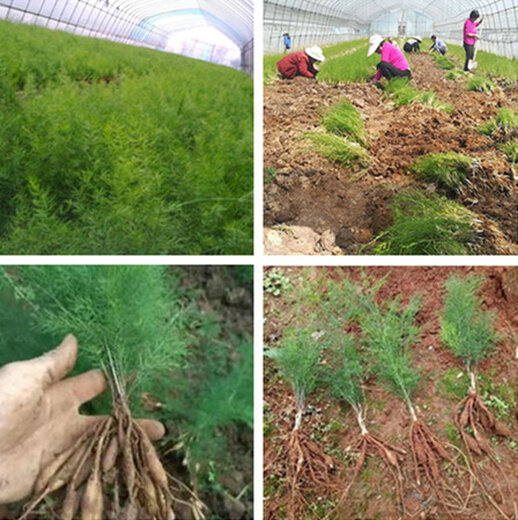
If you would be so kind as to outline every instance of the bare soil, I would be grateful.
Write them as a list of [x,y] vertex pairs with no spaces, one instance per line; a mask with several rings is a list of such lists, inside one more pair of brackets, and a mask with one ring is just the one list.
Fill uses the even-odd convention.
[[[415,364],[423,376],[414,400],[419,416],[463,466],[463,461],[458,451],[453,448],[454,414],[458,399],[444,390],[444,376],[449,369],[455,376],[462,373],[462,364],[440,343],[438,315],[443,306],[444,282],[453,273],[463,274],[476,273],[486,277],[481,290],[484,308],[495,312],[497,328],[502,338],[491,355],[481,363],[479,372],[497,385],[504,384],[516,394],[518,387],[518,362],[516,358],[518,319],[516,308],[518,289],[518,267],[382,267],[364,268],[348,267],[326,268],[308,267],[312,280],[320,279],[321,293],[326,294],[326,280],[337,279],[340,271],[359,283],[362,270],[375,280],[388,276],[378,296],[380,301],[400,296],[405,303],[416,292],[423,296],[423,306],[416,319],[423,328],[420,342],[413,347]],[[380,457],[370,457],[351,489],[345,507],[329,518],[337,520],[412,519],[441,520],[448,517],[433,495],[412,484],[413,461],[408,455],[402,462],[402,470],[405,477],[404,497],[405,516],[401,517],[397,505],[397,490],[386,464]],[[264,455],[265,520],[283,520],[277,506],[285,499],[287,446],[286,440],[292,427],[295,405],[289,385],[281,380],[272,361],[265,358],[264,381]],[[305,433],[324,447],[326,452],[339,461],[336,472],[345,489],[353,473],[358,454],[356,450],[359,430],[354,412],[325,395],[325,389],[319,389],[306,400],[315,410],[304,422]],[[405,404],[381,387],[372,379],[368,379],[365,390],[367,397],[367,427],[373,435],[392,445],[410,452],[408,433],[411,421]],[[277,297],[265,294],[264,343],[271,347],[277,345],[286,326],[295,320],[292,309],[295,290]],[[518,497],[518,451],[515,444],[495,436],[490,442],[502,470],[507,475],[512,494]],[[497,517],[494,509],[481,499],[479,492],[475,490],[464,513],[455,516],[455,520],[485,520]],[[502,483],[502,475],[487,458],[474,456],[484,473],[485,484],[495,492]],[[335,491],[332,497],[313,501],[317,505],[302,518],[308,520],[322,518],[333,509],[341,494]],[[466,478],[459,479],[448,463],[442,465],[450,494],[465,493],[469,483]],[[300,283],[302,268],[286,267],[279,270],[292,281],[295,287]],[[511,430],[514,439],[518,439],[517,410],[512,410],[504,422]],[[458,437],[455,445],[462,446]]]
[[[454,112],[448,113],[414,104],[394,108],[393,104],[383,98],[382,91],[366,83],[338,84],[318,83],[301,77],[291,81],[277,80],[264,88],[264,155],[265,177],[264,200],[264,223],[273,240],[265,240],[266,254],[290,254],[289,228],[296,226],[309,228],[320,235],[329,230],[336,238],[336,243],[326,247],[316,247],[309,241],[305,254],[355,254],[392,223],[391,203],[394,195],[407,185],[420,185],[434,191],[434,187],[421,183],[407,172],[408,166],[423,154],[452,151],[472,156],[479,161],[481,169],[454,199],[479,215],[483,232],[478,247],[480,254],[518,254],[518,173],[494,141],[476,131],[476,127],[496,115],[500,107],[508,106],[518,111],[518,85],[509,85],[490,94],[467,91],[465,78],[455,81],[445,79],[445,74],[427,53],[410,56],[413,77],[411,84],[423,91],[433,89],[440,100],[455,106]],[[342,168],[314,152],[304,136],[320,127],[321,116],[325,109],[346,97],[363,115],[369,139],[371,162],[366,170]],[[287,247],[275,244],[286,239]]]

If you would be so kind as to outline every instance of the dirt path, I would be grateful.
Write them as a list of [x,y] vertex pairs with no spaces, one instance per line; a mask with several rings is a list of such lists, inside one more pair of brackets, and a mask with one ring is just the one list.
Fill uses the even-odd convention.
[[[414,86],[422,90],[434,89],[440,99],[455,106],[455,110],[450,114],[418,105],[407,105],[396,109],[388,102],[382,100],[382,92],[364,83],[339,85],[312,82],[299,78],[291,82],[278,80],[265,89],[264,127],[265,197],[265,249],[267,254],[291,254],[295,236],[300,239],[297,254],[356,254],[378,234],[389,226],[392,220],[390,205],[394,194],[406,185],[419,183],[405,171],[413,161],[423,154],[451,150],[478,158],[483,170],[457,199],[480,216],[484,230],[480,254],[518,254],[518,175],[501,151],[490,140],[473,129],[495,115],[502,105],[518,107],[518,87],[490,95],[465,91],[465,80],[449,81],[428,54],[411,56]],[[319,127],[321,115],[326,108],[346,96],[363,115],[370,140],[371,163],[366,173],[354,172],[331,163],[313,151],[303,136]],[[327,239],[319,239],[326,232]]]
[[[503,339],[480,365],[480,373],[494,385],[495,393],[498,385],[506,387],[511,397],[516,395],[518,362],[515,356],[516,342],[512,336],[518,334],[518,319],[515,310],[518,299],[518,268],[426,267],[325,268],[311,267],[309,278],[313,281],[320,280],[322,296],[326,291],[326,279],[339,280],[338,272],[359,283],[363,271],[376,280],[387,277],[377,299],[381,301],[402,296],[405,303],[415,292],[423,296],[423,305],[417,319],[423,330],[420,341],[413,346],[415,366],[424,375],[414,398],[418,409],[434,432],[445,443],[457,443],[451,426],[453,410],[458,399],[451,392],[462,370],[461,363],[441,344],[439,317],[443,304],[445,280],[452,274],[477,274],[486,277],[481,289],[484,307],[497,315],[496,326]],[[264,382],[265,424],[264,457],[265,520],[278,519],[272,512],[285,495],[286,436],[293,424],[294,401],[289,385],[281,380],[273,362],[265,358]],[[338,405],[322,388],[309,396],[308,401],[317,411],[306,423],[311,436],[348,469],[336,468],[343,483],[349,482],[356,460],[351,448],[358,431],[355,414],[349,407]],[[365,466],[353,488],[346,509],[334,517],[342,520],[401,519],[395,506],[395,491],[388,471],[381,459],[372,458]],[[368,428],[381,438],[404,449],[408,448],[407,432],[410,422],[404,403],[370,378],[364,388],[368,401]],[[277,297],[265,294],[264,344],[276,348],[287,326],[294,325],[293,292]],[[446,516],[435,499],[429,499],[420,491],[407,484],[404,499],[408,514],[403,519],[446,520]],[[518,462],[518,451],[515,444],[493,439],[491,445],[495,449],[504,470],[511,480],[510,484],[515,496],[518,489],[518,476],[515,469]],[[464,514],[455,515],[455,520],[483,520],[496,518],[493,509],[481,500],[476,491]],[[330,501],[307,513],[307,519],[323,518],[332,506]],[[301,268],[286,267],[281,270],[295,285],[302,279]],[[505,421],[516,436],[518,410],[511,407]],[[490,464],[485,464],[489,487],[494,486],[502,476],[492,472]],[[413,462],[406,457],[403,470],[409,482],[412,478]],[[298,312],[311,314],[311,308],[305,307]],[[453,479],[454,484],[461,490],[461,481]],[[322,323],[319,330],[325,332],[326,324]],[[347,332],[356,332],[353,325]],[[421,514],[409,515],[420,509]],[[460,396],[464,391],[461,384]]]

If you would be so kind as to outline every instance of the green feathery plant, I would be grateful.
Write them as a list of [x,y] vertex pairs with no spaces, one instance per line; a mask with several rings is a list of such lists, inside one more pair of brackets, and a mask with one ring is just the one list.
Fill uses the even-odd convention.
[[319,364],[321,356],[322,346],[312,335],[313,331],[307,328],[289,328],[284,332],[280,347],[269,349],[266,353],[276,364],[282,377],[291,384],[296,400],[297,415],[295,425],[295,430],[299,427],[304,410],[307,396],[316,388],[319,376]]
[[496,86],[490,79],[484,76],[474,76],[467,82],[466,89],[470,91],[474,91],[486,93],[490,93],[495,90]]
[[343,101],[333,105],[325,112],[322,121],[324,126],[328,132],[343,137],[348,137],[352,140],[363,146],[367,146],[368,140],[363,120],[360,114],[357,110],[347,99]]
[[413,356],[410,346],[416,342],[419,336],[420,330],[415,323],[415,317],[421,306],[421,298],[413,297],[405,307],[397,300],[389,302],[385,309],[379,306],[375,307],[361,317],[360,322],[364,344],[372,360],[374,372],[379,380],[393,393],[403,399],[406,403],[414,420],[416,416],[411,399],[419,383],[420,375],[416,369],[412,368],[413,362]]
[[415,163],[410,166],[409,171],[418,175],[425,180],[436,183],[440,187],[453,191],[458,188],[460,184],[464,183],[470,175],[472,175],[477,164],[476,160],[470,157],[450,151],[446,152],[426,155],[418,159]]
[[502,148],[507,157],[510,162],[514,164],[518,164],[518,139],[511,141],[502,146]]
[[492,136],[498,130],[502,130],[506,135],[518,131],[518,112],[515,112],[506,107],[502,107],[499,111],[497,115],[486,123],[478,127],[478,130],[485,135]]
[[328,364],[326,376],[327,384],[333,396],[340,401],[348,403],[352,408],[355,411],[362,433],[366,433],[367,429],[364,422],[363,410],[364,394],[362,386],[366,376],[366,372],[363,361],[355,344],[355,338],[351,335],[342,333],[340,336],[332,335],[328,338],[331,363]]
[[475,235],[472,224],[476,218],[475,214],[456,202],[444,198],[426,194],[420,190],[410,189],[396,196],[393,206],[394,214],[394,224],[377,238],[373,253],[384,255],[464,255],[469,254],[468,244],[474,241]]
[[[112,391],[129,399],[132,409],[140,409],[140,394],[156,384],[157,379],[164,382],[171,378],[170,372],[181,365],[185,347],[186,327],[179,312],[179,292],[166,268],[161,266],[26,266],[2,268],[3,292],[0,309],[5,309],[15,298],[29,314],[26,321],[39,337],[54,338],[54,344],[70,332],[77,336],[80,347],[78,363],[78,370],[89,368],[103,368],[110,382]],[[7,357],[17,358],[16,343],[3,343],[1,350],[4,363]],[[21,355],[33,356],[42,352],[27,352]],[[39,348],[48,349],[51,343]],[[4,342],[10,336],[3,336]]]
[[328,134],[320,133],[313,133],[306,136],[316,144],[316,151],[320,153],[331,161],[346,167],[352,167],[356,165],[367,166],[369,156],[365,149],[357,143],[349,140],[346,138]]
[[448,58],[445,56],[438,54],[432,54],[434,61],[438,64],[441,69],[446,70],[451,70],[455,68],[455,64]]
[[462,359],[470,376],[473,390],[475,385],[475,369],[479,362],[490,352],[498,338],[494,326],[495,315],[481,309],[477,293],[484,278],[477,276],[472,276],[463,279],[455,275],[449,278],[445,283],[446,291],[445,304],[440,317],[441,330],[440,334],[442,342],[458,357]]

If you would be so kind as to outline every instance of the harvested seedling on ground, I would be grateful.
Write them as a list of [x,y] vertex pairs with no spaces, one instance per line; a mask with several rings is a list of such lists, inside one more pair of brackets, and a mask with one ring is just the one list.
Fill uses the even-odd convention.
[[333,482],[335,465],[331,456],[327,455],[322,447],[311,439],[311,434],[304,427],[304,420],[307,410],[307,396],[317,387],[322,346],[312,335],[313,330],[307,329],[291,328],[286,330],[278,348],[270,349],[266,354],[274,360],[283,378],[290,383],[295,397],[295,410],[294,423],[287,440],[286,472],[288,496],[274,506],[275,511],[285,510],[287,520],[299,520],[309,508],[308,493],[318,492],[320,496],[330,496],[335,486]]
[[337,507],[338,509],[343,508],[350,490],[363,467],[368,457],[377,456],[382,459],[391,475],[396,491],[396,498],[398,506],[398,514],[404,514],[403,485],[403,474],[399,459],[407,453],[402,449],[389,444],[374,435],[367,429],[365,416],[366,410],[363,387],[366,377],[366,370],[352,336],[341,334],[342,338],[335,346],[333,355],[330,364],[328,381],[332,394],[339,400],[348,403],[355,412],[360,432],[359,436],[353,445],[353,449],[358,452],[358,456],[351,479],[345,487]]
[[380,382],[406,403],[411,419],[411,425],[409,431],[409,439],[414,466],[415,482],[421,490],[426,491],[424,487],[426,481],[439,505],[450,518],[454,518],[454,512],[463,509],[463,501],[461,496],[450,494],[445,472],[441,468],[441,463],[446,462],[458,469],[456,462],[440,441],[418,415],[412,400],[413,395],[417,389],[421,375],[413,366],[413,357],[410,346],[418,340],[419,329],[415,324],[415,317],[420,307],[420,300],[413,297],[405,308],[397,301],[388,302],[384,308],[376,307],[360,319],[364,344],[371,357],[375,373]]
[[[454,419],[467,451],[468,460],[484,493],[484,498],[489,501],[502,518],[516,518],[518,514],[517,506],[511,494],[498,488],[498,496],[493,498],[484,481],[483,470],[474,462],[473,455],[487,456],[498,469],[499,464],[490,446],[489,437],[496,436],[512,439],[512,433],[506,425],[495,418],[478,393],[477,384],[477,367],[494,346],[497,336],[494,329],[494,316],[490,313],[482,310],[477,295],[482,279],[474,276],[464,279],[454,276],[447,280],[445,305],[441,317],[441,339],[448,348],[463,361],[470,383],[468,395],[458,403],[455,409]],[[508,514],[502,509],[511,504],[513,512]]]
[[420,158],[410,167],[410,171],[417,174],[425,180],[436,183],[440,187],[445,188],[454,192],[460,184],[464,183],[468,177],[474,173],[476,162],[475,160],[464,155],[453,152],[442,152],[444,153],[431,154]]

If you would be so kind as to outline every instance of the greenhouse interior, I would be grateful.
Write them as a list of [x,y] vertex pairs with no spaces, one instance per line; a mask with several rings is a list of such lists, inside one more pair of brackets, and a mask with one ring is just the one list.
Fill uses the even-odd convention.
[[162,50],[233,67],[253,73],[253,0],[247,0],[95,0],[1,0],[0,5],[0,19],[43,26],[52,29],[64,30],[75,34],[102,38]]
[[401,0],[382,2],[375,0],[264,0],[264,225],[263,240],[266,254],[479,255],[518,255],[518,6],[514,0],[435,1],[421,0]]
[[252,254],[253,246],[253,0],[0,0],[1,69],[0,119],[0,254],[132,254],[179,255]]

